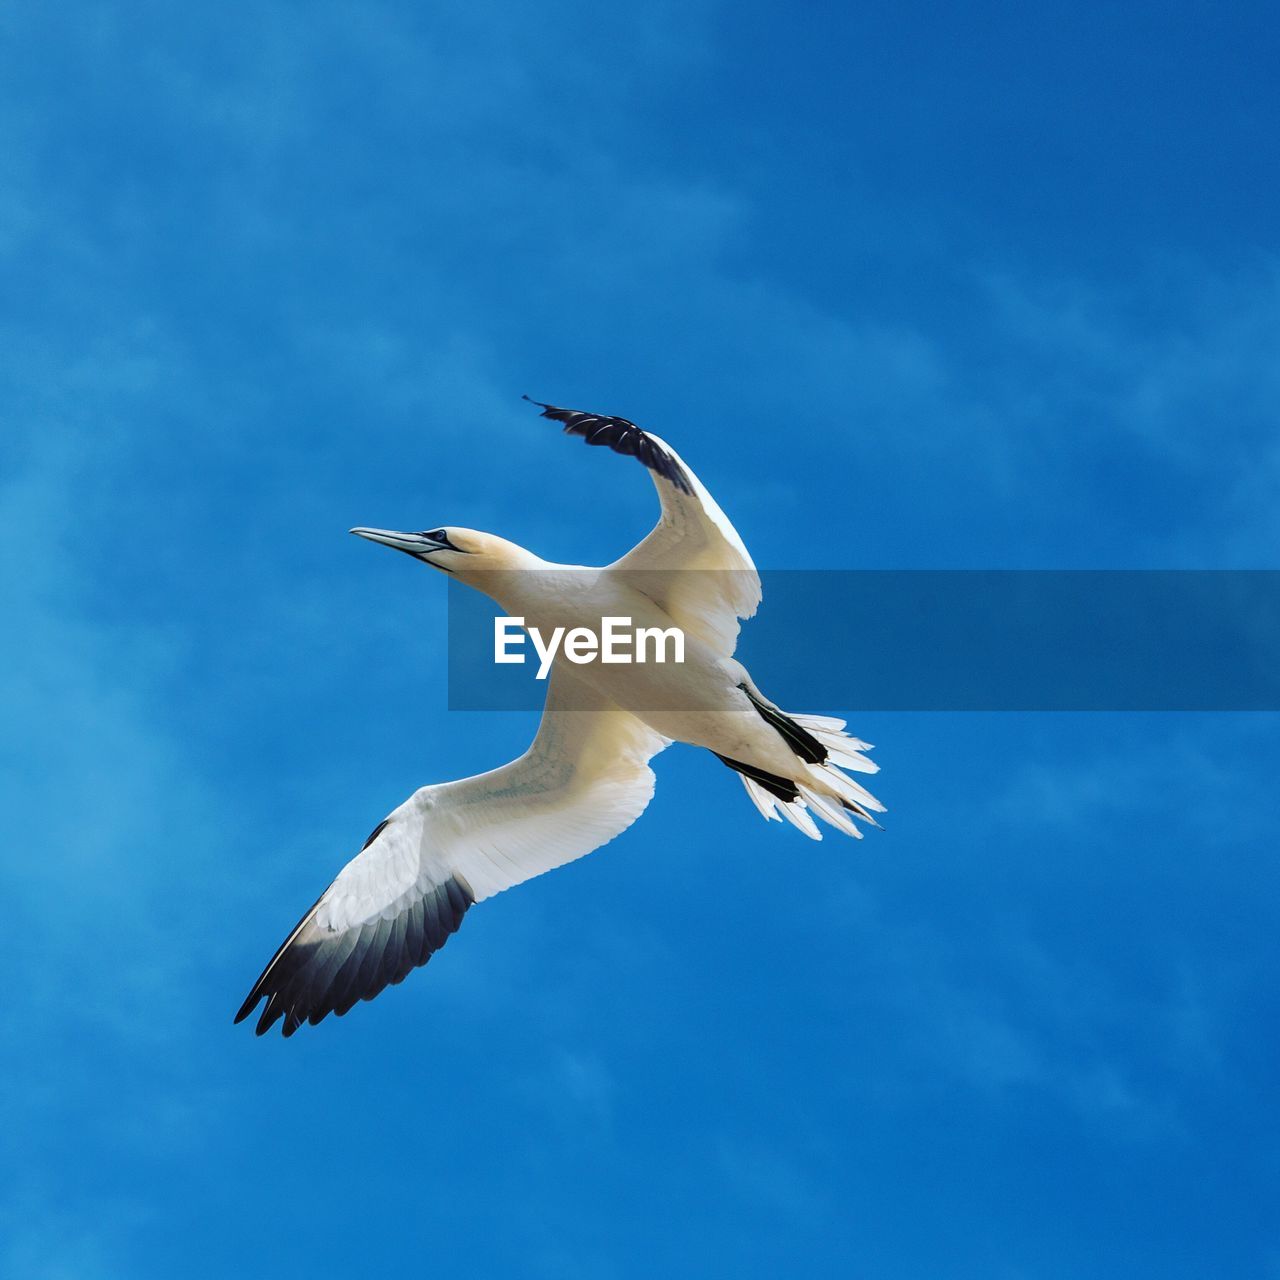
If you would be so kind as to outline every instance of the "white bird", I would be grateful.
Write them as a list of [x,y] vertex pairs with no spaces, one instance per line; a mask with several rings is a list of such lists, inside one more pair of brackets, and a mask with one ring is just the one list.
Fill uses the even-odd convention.
[[740,620],[753,616],[762,597],[759,576],[741,539],[713,498],[672,448],[626,419],[582,413],[533,402],[571,433],[639,460],[649,470],[661,501],[661,518],[649,535],[618,561],[600,569],[552,564],[494,535],[452,526],[414,534],[358,527],[350,532],[399,550],[488,594],[513,616],[548,634],[558,625],[598,627],[604,616],[631,617],[636,624],[682,628],[686,659],[681,664],[571,665],[559,655],[552,667],[541,723],[530,748],[518,759],[482,775],[423,787],[383,820],[276,952],[235,1017],[240,1022],[267,1000],[256,1029],[261,1035],[282,1018],[284,1036],[400,982],[444,945],[472,904],[589,853],[627,829],[647,807],[656,783],[648,761],[675,740],[706,747],[739,774],[749,796],[766,820],[784,818],[814,839],[821,838],[813,816],[852,837],[884,807],[843,770],[874,774],[866,743],[844,734],[844,720],[785,713],[763,695],[734,655]]

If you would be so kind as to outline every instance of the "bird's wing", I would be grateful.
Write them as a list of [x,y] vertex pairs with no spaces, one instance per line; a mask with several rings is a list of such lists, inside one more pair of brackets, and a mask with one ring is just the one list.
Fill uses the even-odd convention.
[[442,946],[472,904],[588,853],[622,832],[642,813],[652,796],[655,779],[646,762],[669,741],[595,692],[559,662],[555,664],[539,731],[525,755],[486,774],[421,789],[379,824],[364,846],[294,929],[258,979],[236,1018],[239,1023],[267,999],[256,1029],[260,1035],[283,1017],[283,1035],[290,1036],[305,1020],[315,1024],[332,1011],[339,1015],[402,979]]
[[625,572],[627,582],[654,600],[684,631],[694,634],[727,656],[736,648],[740,619],[753,617],[762,597],[759,575],[738,533],[699,479],[668,444],[625,419],[568,410],[534,401],[547,417],[562,423],[566,432],[581,436],[588,444],[608,446],[620,454],[634,456],[648,468],[661,501],[661,516],[655,528],[634,548],[608,568]]

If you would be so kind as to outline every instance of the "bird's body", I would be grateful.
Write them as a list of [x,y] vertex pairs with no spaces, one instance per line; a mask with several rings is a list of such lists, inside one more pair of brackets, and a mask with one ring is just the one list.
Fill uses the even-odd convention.
[[237,1022],[266,998],[258,1033],[283,1018],[285,1035],[395,984],[439,949],[473,903],[592,851],[627,828],[647,806],[655,784],[648,760],[676,740],[708,749],[739,774],[750,797],[765,818],[783,817],[815,839],[821,837],[812,816],[852,836],[883,807],[845,771],[875,773],[863,743],[843,733],[843,721],[784,713],[763,695],[734,655],[740,619],[752,616],[761,597],[758,573],[735,530],[690,469],[664,442],[627,421],[542,406],[545,415],[564,423],[567,431],[637,458],[650,470],[663,505],[655,530],[619,561],[601,568],[553,564],[495,535],[454,527],[415,535],[363,529],[352,531],[405,552],[488,594],[511,617],[544,635],[584,628],[598,636],[607,618],[627,618],[632,628],[682,632],[682,661],[617,664],[554,659],[540,730],[525,755],[484,775],[423,787],[382,822],[280,948],[241,1007]]
[[[634,714],[667,740],[693,744],[776,772],[787,769],[794,758],[784,742],[761,719],[740,687],[750,679],[742,665],[696,634],[685,631],[682,662],[611,665],[593,660],[574,667],[581,681],[617,705]],[[625,618],[637,629],[665,631],[680,624],[642,591],[642,570],[543,564],[514,575],[477,574],[467,582],[492,597],[510,617],[520,617],[544,635],[582,628],[599,635],[607,618]]]

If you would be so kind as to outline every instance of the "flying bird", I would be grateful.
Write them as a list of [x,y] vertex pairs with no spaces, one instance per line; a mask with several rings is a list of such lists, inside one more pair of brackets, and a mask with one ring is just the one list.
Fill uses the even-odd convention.
[[659,522],[642,541],[613,564],[600,568],[555,564],[495,535],[452,526],[411,533],[361,527],[351,533],[398,550],[489,595],[509,614],[549,635],[557,625],[598,627],[603,617],[629,617],[636,625],[680,628],[686,641],[683,662],[641,665],[572,664],[559,654],[552,665],[540,727],[526,753],[507,764],[475,777],[423,786],[376,826],[361,849],[294,928],[251,989],[235,1020],[241,1022],[266,1000],[255,1031],[261,1035],[282,1019],[284,1037],[333,1013],[340,1015],[403,979],[441,948],[475,903],[591,852],[627,829],[650,803],[656,781],[648,762],[675,740],[707,748],[736,773],[764,819],[785,819],[813,839],[821,838],[815,818],[854,838],[884,807],[848,773],[871,774],[879,768],[864,755],[870,745],[844,733],[845,721],[824,716],[786,713],[764,695],[734,656],[740,620],[752,617],[762,599],[759,575],[738,533],[690,468],[667,443],[624,418],[579,412],[531,401],[568,433],[637,460],[648,470],[662,504]]

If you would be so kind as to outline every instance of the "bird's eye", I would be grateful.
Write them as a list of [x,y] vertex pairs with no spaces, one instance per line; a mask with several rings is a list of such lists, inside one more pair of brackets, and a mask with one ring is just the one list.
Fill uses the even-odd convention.
[[422,534],[422,536],[437,542],[448,543],[447,532],[442,527],[434,530],[428,531]]

